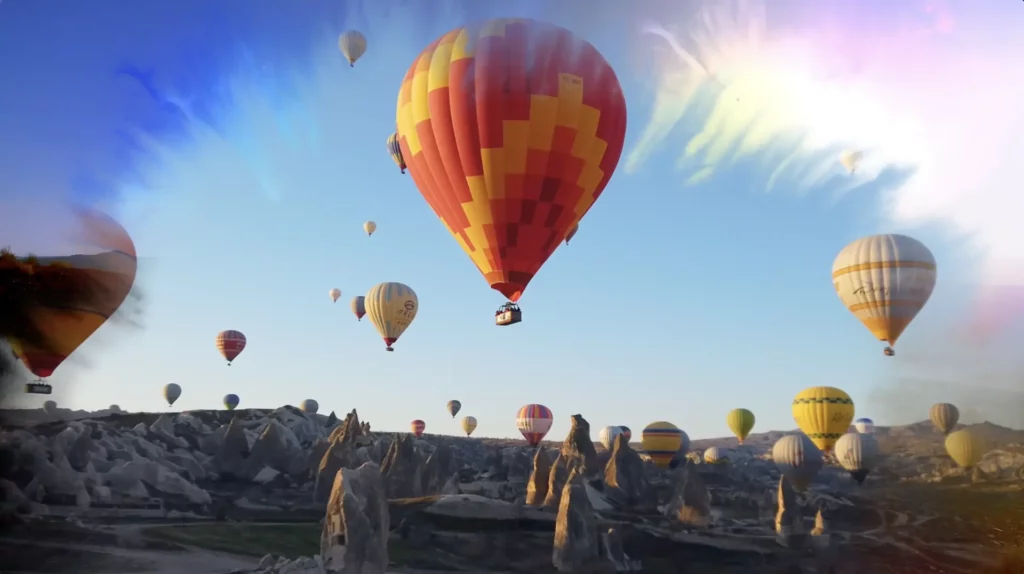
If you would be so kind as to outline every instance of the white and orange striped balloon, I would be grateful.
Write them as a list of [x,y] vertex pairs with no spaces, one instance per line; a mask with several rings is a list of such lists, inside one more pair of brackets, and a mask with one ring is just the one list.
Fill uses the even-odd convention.
[[517,414],[517,426],[520,432],[531,446],[537,446],[550,429],[553,423],[553,414],[551,410],[544,405],[536,404],[529,404],[522,407]]
[[904,235],[890,234],[864,237],[849,244],[838,254],[833,264],[832,276],[834,287],[843,304],[880,340],[892,346],[930,298],[936,284],[936,261],[927,247],[916,239]]
[[221,355],[228,361],[229,367],[232,362],[244,349],[247,343],[246,337],[241,332],[233,330],[226,330],[219,333],[216,338],[216,346]]

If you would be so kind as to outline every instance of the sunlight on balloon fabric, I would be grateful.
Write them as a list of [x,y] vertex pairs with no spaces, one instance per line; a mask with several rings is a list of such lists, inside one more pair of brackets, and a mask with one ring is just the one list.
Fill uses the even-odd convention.
[[399,94],[396,118],[402,153],[417,186],[490,285],[515,303],[535,274],[603,191],[621,155],[626,121],[625,101],[616,76],[597,49],[563,29],[535,21],[494,20],[477,29],[458,28],[428,47],[409,68]]

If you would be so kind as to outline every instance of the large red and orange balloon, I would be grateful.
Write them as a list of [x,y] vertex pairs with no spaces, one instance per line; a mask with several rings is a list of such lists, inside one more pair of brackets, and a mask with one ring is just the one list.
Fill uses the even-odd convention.
[[39,266],[36,273],[53,275],[53,281],[66,281],[71,289],[89,289],[88,295],[83,294],[75,308],[38,307],[31,312],[33,324],[48,343],[46,349],[18,340],[10,341],[14,353],[36,377],[47,378],[83,343],[114,314],[127,297],[134,283],[137,269],[137,256],[133,241],[123,227],[106,215],[97,211],[83,209],[76,212],[76,219],[80,229],[79,241],[88,247],[101,250],[98,254],[50,258]]
[[562,28],[533,20],[500,19],[449,32],[426,48],[409,68],[399,92],[396,123],[402,155],[419,190],[492,287],[515,303],[536,273],[603,192],[621,156],[626,128],[626,105],[621,86],[612,68],[595,47]]

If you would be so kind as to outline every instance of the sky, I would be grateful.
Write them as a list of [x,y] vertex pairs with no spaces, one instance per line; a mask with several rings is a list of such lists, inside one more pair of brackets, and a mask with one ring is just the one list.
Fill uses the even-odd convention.
[[[378,430],[405,430],[413,418],[426,420],[427,432],[458,433],[444,403],[455,398],[479,421],[476,436],[514,436],[517,407],[538,401],[556,414],[549,438],[564,437],[572,414],[581,413],[594,428],[620,423],[637,431],[653,420],[672,421],[695,438],[728,435],[724,413],[737,406],[755,411],[758,431],[794,428],[789,402],[805,386],[836,385],[854,397],[857,413],[883,425],[921,421],[934,401],[955,402],[967,419],[1023,428],[1024,259],[1018,172],[1010,167],[1024,131],[1024,66],[1023,7],[1014,2],[781,0],[678,3],[521,2],[512,7],[472,1],[181,0],[177,2],[5,0],[0,7],[0,217],[0,242],[20,253],[66,254],[69,206],[88,204],[113,214],[133,236],[140,258],[134,321],[109,321],[55,373],[53,397],[62,407],[165,411],[159,390],[174,381],[185,390],[172,411],[217,407],[227,392],[241,396],[241,407],[271,408],[315,397],[323,413],[355,409]],[[625,152],[609,184],[571,244],[556,250],[523,296],[524,322],[509,328],[495,328],[492,311],[502,303],[386,152],[399,84],[420,50],[449,29],[495,17],[533,17],[563,26],[595,45],[615,69],[625,94],[629,116]],[[939,262],[937,290],[890,358],[839,301],[830,282],[831,261],[845,244],[866,234],[907,233],[927,243]],[[390,354],[368,321],[356,322],[347,302],[381,281],[400,281],[416,290],[422,307]],[[249,346],[229,369],[215,350],[214,335],[225,328],[245,332]],[[353,68],[337,50],[337,36],[349,28],[365,33],[369,49]],[[853,177],[840,167],[837,156],[850,148],[864,151],[864,160]],[[35,407],[46,397],[23,396],[13,406]],[[361,229],[366,219],[379,225],[371,239]],[[326,295],[333,286],[344,292],[336,305]]]

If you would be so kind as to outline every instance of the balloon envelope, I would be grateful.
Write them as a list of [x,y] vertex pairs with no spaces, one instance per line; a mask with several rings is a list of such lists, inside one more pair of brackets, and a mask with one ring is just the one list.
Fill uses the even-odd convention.
[[841,301],[874,336],[892,346],[931,297],[936,281],[936,263],[932,254],[924,244],[908,236],[892,234],[871,236],[859,239],[844,247],[834,260],[832,275],[834,287]]
[[313,399],[305,399],[300,403],[299,408],[304,412],[310,414],[315,414],[318,412],[319,406],[317,401]]
[[334,288],[332,288],[329,292],[329,296],[333,302],[336,302],[340,297],[342,293],[340,289]]
[[529,404],[520,408],[516,417],[517,427],[530,446],[537,446],[550,429],[553,423],[553,412],[544,405],[536,404]]
[[365,303],[365,296],[355,296],[350,305],[352,311],[359,321],[366,314]]
[[376,231],[377,227],[376,223],[372,221],[368,221],[363,224],[363,228],[369,237]]
[[797,490],[804,490],[818,473],[824,465],[823,453],[810,438],[803,434],[794,434],[785,436],[778,440],[773,447],[772,452],[773,459],[776,465]]
[[400,169],[401,173],[405,173],[407,166],[403,157],[397,134],[397,132],[389,136],[387,140],[387,149],[394,162]]
[[658,421],[650,424],[642,430],[642,447],[644,451],[654,462],[659,467],[666,468],[682,446],[683,440],[683,431],[670,422]]
[[338,42],[339,49],[348,62],[352,65],[365,53],[367,46],[367,40],[363,34],[354,30],[348,30],[340,35]]
[[841,466],[846,470],[860,483],[864,480],[868,473],[873,469],[880,452],[879,445],[873,435],[855,432],[845,434],[836,441],[834,448],[836,457]]
[[854,416],[854,403],[847,393],[838,388],[821,386],[807,388],[797,394],[792,403],[792,414],[798,426],[814,443],[822,451],[830,450],[838,438],[847,432]]
[[453,419],[461,409],[461,402],[457,400],[449,400],[446,405],[447,410]]
[[83,209],[76,212],[78,238],[85,246],[102,250],[97,254],[42,258],[34,266],[34,276],[77,293],[74,309],[63,309],[41,305],[32,308],[28,313],[39,340],[47,342],[46,348],[21,340],[9,340],[15,354],[32,374],[40,378],[47,378],[83,343],[116,312],[131,291],[137,272],[137,258],[134,243],[123,227],[106,215],[96,211]]
[[973,468],[982,458],[987,450],[986,442],[968,427],[951,433],[946,437],[945,446],[948,455],[957,465],[965,469]]
[[740,444],[742,444],[753,428],[756,420],[754,414],[747,409],[738,408],[730,411],[727,415],[727,424],[731,430],[738,439]]
[[622,153],[626,127],[626,103],[619,81],[607,61],[594,47],[563,28],[533,20],[503,19],[451,31],[428,46],[409,67],[398,95],[396,121],[402,153],[417,188],[491,286],[513,302],[518,301],[528,284],[576,223],[585,216],[608,184]]
[[411,432],[417,437],[421,437],[425,429],[425,421],[418,419],[411,421],[410,426]]
[[169,406],[173,405],[176,400],[180,397],[182,390],[178,384],[174,383],[169,383],[164,386],[163,391],[163,395]]
[[627,426],[620,426],[620,428],[622,432],[626,437],[627,441],[631,440],[631,431],[629,427]]
[[461,421],[461,429],[465,432],[467,436],[470,436],[477,426],[477,418],[470,416],[465,416]]
[[392,346],[406,330],[415,318],[418,311],[418,299],[416,293],[409,287],[400,283],[389,282],[380,284],[370,289],[365,298],[365,308],[371,322],[375,327],[385,343],[387,350],[393,350]]
[[703,459],[705,463],[712,464],[718,464],[728,460],[728,455],[727,450],[716,446],[712,446],[705,450],[703,454]]
[[57,407],[57,403],[52,400],[48,400],[43,402],[43,411],[48,414],[55,414]]
[[874,430],[874,424],[872,420],[868,418],[860,418],[854,421],[854,426],[857,432],[864,434],[871,434]]
[[226,409],[230,411],[235,409],[238,405],[240,401],[238,395],[234,394],[228,394],[223,397],[223,403]]
[[216,346],[221,355],[227,360],[229,365],[245,349],[247,342],[246,337],[241,332],[233,330],[226,330],[219,333],[216,338]]
[[612,450],[615,439],[618,435],[623,433],[621,426],[605,426],[599,433],[599,441],[608,451]]
[[949,435],[955,428],[959,419],[959,412],[957,407],[949,403],[939,403],[934,405],[930,408],[929,415],[930,419],[936,428],[945,435]]

